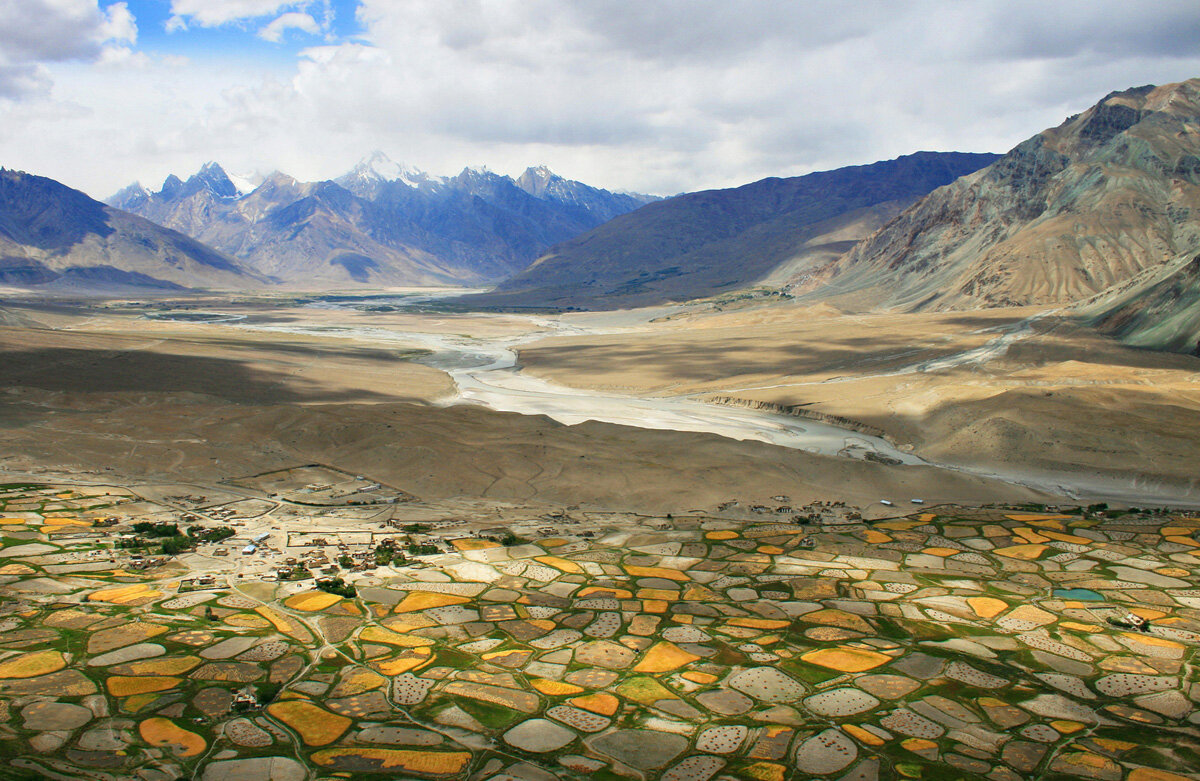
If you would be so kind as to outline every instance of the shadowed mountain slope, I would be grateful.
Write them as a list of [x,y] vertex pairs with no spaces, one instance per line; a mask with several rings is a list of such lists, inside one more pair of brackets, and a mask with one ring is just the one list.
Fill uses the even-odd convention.
[[54,180],[17,171],[0,169],[0,285],[80,292],[149,288],[177,289],[186,287],[237,289],[259,286],[263,280],[232,258],[182,234],[94,200]]
[[527,269],[500,284],[494,293],[462,299],[479,305],[618,308],[694,298],[753,285],[786,266],[793,274],[840,254],[921,195],[995,160],[996,155],[921,152],[894,160],[783,179],[770,178],[737,188],[690,193],[647,205],[552,248]]

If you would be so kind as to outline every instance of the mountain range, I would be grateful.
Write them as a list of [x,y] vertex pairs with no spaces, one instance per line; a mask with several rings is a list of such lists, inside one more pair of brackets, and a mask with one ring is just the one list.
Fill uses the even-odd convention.
[[1061,308],[1135,345],[1200,352],[1200,79],[1110,93],[1094,106],[1026,140],[1004,155],[923,152],[887,161],[663,199],[605,191],[533,167],[515,179],[475,168],[439,178],[373,154],[336,180],[304,183],[277,172],[256,181],[231,176],[213,162],[185,180],[171,175],[156,192],[132,185],[103,204],[44,177],[0,169],[0,284],[70,291],[155,287],[242,289],[277,284],[306,288],[500,282],[491,293],[461,299],[462,306],[617,308],[691,299],[761,285],[850,310],[954,310],[1033,305]]
[[921,152],[887,161],[788,178],[769,178],[737,188],[691,193],[652,203],[557,245],[524,270],[501,282],[493,292],[464,299],[478,305],[543,307],[619,308],[685,300],[743,288],[775,278],[786,279],[837,257],[923,195],[997,160],[994,154]]
[[17,171],[0,169],[0,284],[70,293],[156,288],[180,290],[197,286],[241,289],[259,287],[265,280],[233,259],[185,235],[101,203],[54,180]]
[[486,284],[508,276],[529,264],[548,247],[656,199],[652,196],[610,192],[560,177],[544,167],[527,169],[517,180],[481,169],[465,169],[454,177],[433,176],[399,164],[377,151],[338,179],[304,183],[276,171],[255,186],[243,181],[241,188],[217,163],[208,163],[186,181],[172,175],[153,193],[136,183],[115,194],[107,203],[184,233],[238,259],[255,272],[282,284],[314,287],[452,284]]

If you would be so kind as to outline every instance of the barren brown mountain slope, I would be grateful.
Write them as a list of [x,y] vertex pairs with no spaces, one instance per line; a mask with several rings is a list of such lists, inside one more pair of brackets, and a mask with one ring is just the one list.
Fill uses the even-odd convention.
[[1200,79],[1110,94],[1094,107],[1022,143],[992,165],[931,193],[827,269],[822,284],[809,281],[799,287],[814,295],[856,308],[897,307],[912,310],[1069,303],[1079,301],[1200,247]]
[[105,205],[52,179],[0,168],[0,285],[94,294],[107,290],[134,288],[187,288],[250,289],[262,286],[263,278],[239,264],[236,260],[182,234],[123,211]]

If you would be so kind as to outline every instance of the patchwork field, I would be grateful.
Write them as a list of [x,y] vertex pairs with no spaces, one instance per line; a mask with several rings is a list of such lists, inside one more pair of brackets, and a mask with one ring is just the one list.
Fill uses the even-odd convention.
[[[149,779],[307,778],[322,774],[427,778],[884,779],[1019,778],[1180,781],[1200,768],[1200,681],[1192,665],[1200,642],[1200,518],[1176,513],[1077,508],[941,506],[865,523],[847,507],[820,505],[764,514],[735,505],[669,518],[559,509],[539,518],[503,505],[413,528],[436,552],[345,574],[357,588],[345,596],[316,589],[312,580],[268,582],[230,577],[234,586],[180,591],[197,559],[184,558],[134,572],[115,542],[154,505],[125,488],[30,484],[0,486],[4,598],[0,604],[0,732],[8,772],[54,778]],[[94,562],[96,567],[51,576],[50,569],[68,560]],[[487,539],[499,515],[516,535],[501,542]]]

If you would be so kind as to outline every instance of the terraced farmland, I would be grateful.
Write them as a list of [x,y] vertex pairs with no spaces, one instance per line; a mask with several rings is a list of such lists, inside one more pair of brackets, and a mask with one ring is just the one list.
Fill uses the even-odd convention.
[[684,518],[592,517],[543,537],[507,545],[470,543],[362,578],[353,598],[313,590],[312,584],[258,582],[180,593],[180,583],[195,575],[172,563],[133,573],[114,564],[52,575],[47,568],[69,561],[110,562],[110,538],[88,530],[130,497],[58,486],[11,486],[0,489],[4,596],[0,608],[0,730],[9,767],[47,777],[112,779],[369,777],[463,778],[872,779],[1020,778],[1179,781],[1200,769],[1200,679],[1191,664],[1200,641],[1200,520],[1180,515],[1023,512],[1007,508],[936,507],[901,519],[811,526],[698,515]]

